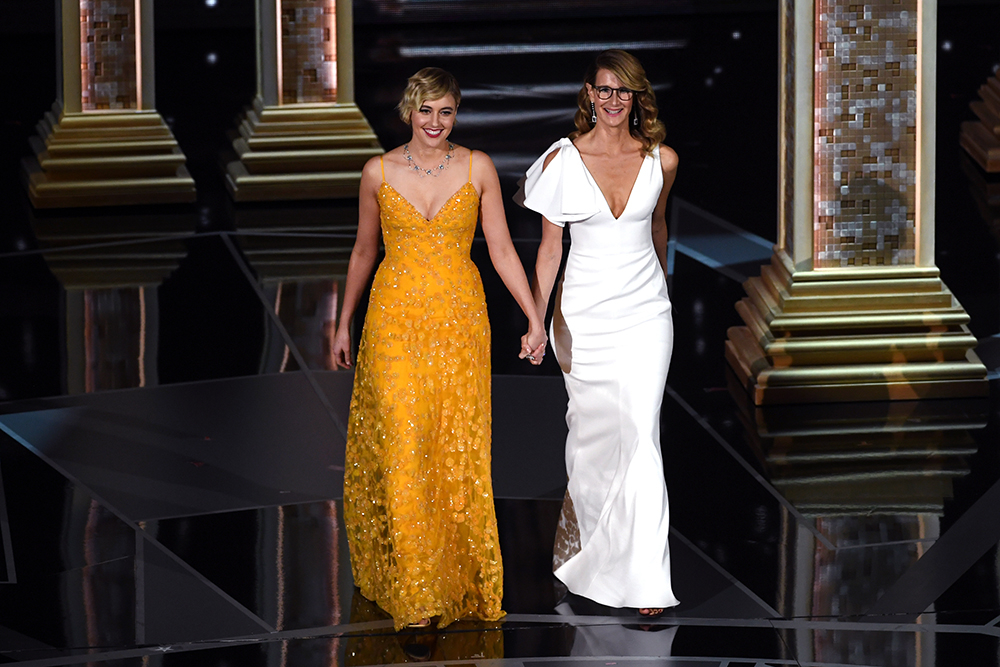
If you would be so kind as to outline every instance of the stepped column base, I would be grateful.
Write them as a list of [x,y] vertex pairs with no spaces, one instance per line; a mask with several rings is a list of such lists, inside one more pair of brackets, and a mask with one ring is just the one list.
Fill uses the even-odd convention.
[[973,351],[977,341],[967,327],[969,316],[938,276],[937,267],[875,268],[853,271],[792,271],[790,260],[783,254],[776,254],[758,277],[749,279],[744,285],[748,295],[735,306],[746,325],[729,329],[725,357],[755,405],[790,403],[861,401],[983,396],[988,394],[987,370]]
[[63,113],[57,104],[38,124],[38,135],[29,140],[34,154],[22,162],[23,173],[32,204],[37,208],[111,206],[193,202],[196,196],[195,184],[186,167],[186,158],[159,113],[154,110],[115,112]]
[[301,104],[278,106],[265,106],[259,97],[240,119],[237,130],[231,134],[234,156],[226,166],[226,184],[235,201],[290,200],[357,197],[362,169],[369,159],[384,153],[376,135],[358,107],[353,104]]

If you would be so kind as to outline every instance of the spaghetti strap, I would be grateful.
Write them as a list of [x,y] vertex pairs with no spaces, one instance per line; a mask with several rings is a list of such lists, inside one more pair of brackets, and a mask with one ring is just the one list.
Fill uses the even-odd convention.
[[472,163],[473,151],[474,150],[470,149],[470,155],[469,176],[469,181],[471,184],[472,180]]
[[383,157],[385,156],[380,155],[380,163],[382,175],[382,180],[383,184],[385,182],[384,165],[384,161]]

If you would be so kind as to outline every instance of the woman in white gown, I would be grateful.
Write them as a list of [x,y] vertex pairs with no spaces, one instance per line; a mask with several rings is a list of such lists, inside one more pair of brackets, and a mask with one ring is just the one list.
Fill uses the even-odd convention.
[[611,50],[598,55],[578,96],[577,131],[553,144],[527,171],[523,190],[525,206],[543,215],[543,230],[532,289],[536,307],[543,318],[561,260],[563,227],[570,227],[571,248],[556,300],[550,336],[568,391],[566,461],[569,480],[555,545],[554,572],[570,591],[608,606],[639,608],[641,615],[655,615],[678,603],[672,591],[668,547],[669,515],[660,444],[660,412],[673,341],[671,310],[666,283],[666,199],[676,173],[677,155],[661,142],[665,135],[652,88],[639,61],[625,51]]

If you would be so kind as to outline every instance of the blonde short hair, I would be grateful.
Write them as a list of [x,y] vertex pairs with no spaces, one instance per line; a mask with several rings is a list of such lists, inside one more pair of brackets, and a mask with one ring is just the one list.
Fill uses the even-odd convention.
[[461,92],[457,81],[453,75],[443,69],[435,67],[426,67],[417,72],[409,78],[402,97],[397,107],[400,117],[405,123],[410,124],[410,115],[424,102],[438,100],[450,94],[454,98],[456,107],[461,103]]

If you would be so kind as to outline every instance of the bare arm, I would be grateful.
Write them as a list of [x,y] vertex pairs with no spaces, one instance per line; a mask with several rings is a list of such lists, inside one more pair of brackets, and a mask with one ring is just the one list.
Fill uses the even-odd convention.
[[524,270],[512,242],[506,220],[499,180],[492,162],[487,155],[477,151],[473,159],[473,183],[480,191],[483,230],[487,243],[491,260],[502,280],[528,319],[529,324],[528,333],[522,339],[521,357],[534,356],[533,363],[541,363],[540,355],[547,341],[542,320],[537,314]]
[[381,183],[381,172],[378,158],[372,158],[366,165],[363,171],[359,192],[359,219],[356,239],[349,262],[344,296],[333,347],[334,362],[339,367],[349,368],[352,364],[351,354],[350,323],[361,299],[363,290],[372,272],[378,254],[380,235],[380,212],[376,194]]
[[668,231],[666,220],[666,204],[669,193],[675,179],[678,162],[678,158],[675,151],[662,144],[659,148],[664,183],[652,215],[652,238],[655,252],[666,277],[667,271],[667,253]]
[[[552,290],[557,276],[562,256],[562,246],[563,228],[552,223],[543,216],[543,223],[542,236],[537,254],[532,287],[532,291],[535,307],[540,317],[544,320]],[[547,167],[559,152],[558,148],[548,155],[543,164],[543,169]]]
[[563,228],[551,222],[543,216],[543,223],[542,236],[536,260],[533,279],[532,292],[535,307],[540,318],[544,318],[561,262],[563,246],[562,240],[563,234]]

